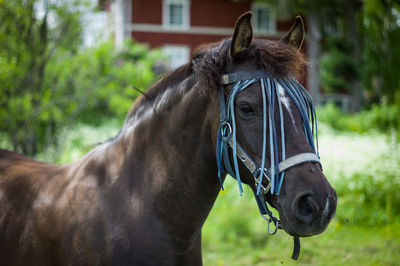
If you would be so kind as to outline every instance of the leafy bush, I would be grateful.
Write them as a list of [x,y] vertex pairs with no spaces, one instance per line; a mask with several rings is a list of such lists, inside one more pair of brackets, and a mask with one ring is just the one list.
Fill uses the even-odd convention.
[[135,98],[140,94],[134,87],[144,90],[153,83],[156,77],[152,70],[156,62],[162,58],[160,50],[150,50],[144,45],[131,41],[127,41],[121,51],[116,51],[111,43],[104,43],[94,48],[90,48],[72,57],[67,54],[61,54],[51,65],[52,69],[48,77],[52,83],[64,88],[68,88],[74,93],[77,98],[73,100],[76,109],[75,118],[86,123],[93,124],[100,124],[103,119],[107,117],[118,117],[122,120],[130,108]]
[[365,116],[367,121],[370,122],[371,126],[378,128],[381,132],[387,132],[391,129],[395,129],[400,130],[400,105],[373,105],[370,111],[366,111],[361,114]]
[[362,172],[357,173],[349,178],[344,179],[335,185],[338,193],[338,208],[337,217],[340,223],[345,223],[350,222],[354,224],[367,225],[389,224],[400,218],[400,183],[400,156],[393,154],[389,154],[374,165]]
[[[239,193],[236,181],[232,177],[228,176],[224,183],[224,191],[221,191],[209,217],[206,222],[202,232],[203,241],[208,248],[213,249],[221,248],[214,245],[222,245],[229,247],[228,252],[238,245],[249,248],[256,246],[264,246],[268,243],[267,230],[267,224],[265,220],[261,218],[252,192],[248,186],[243,187],[244,191],[241,197]],[[243,249],[242,253],[248,250]]]
[[370,109],[361,111],[361,112],[353,114],[344,114],[339,107],[332,103],[329,103],[319,108],[317,113],[319,121],[329,125],[333,128],[342,131],[347,131],[361,133],[376,131],[386,134],[390,133],[392,129],[400,130],[400,106],[394,105],[373,105]]
[[[354,224],[367,225],[387,224],[391,223],[395,220],[400,220],[400,185],[400,157],[396,151],[396,144],[388,145],[387,151],[384,151],[382,156],[377,156],[373,159],[364,157],[369,156],[378,150],[382,151],[382,147],[377,148],[378,143],[374,142],[373,138],[368,139],[369,133],[380,133],[386,135],[391,134],[392,129],[399,131],[400,107],[393,105],[374,105],[370,109],[354,114],[345,114],[337,107],[332,103],[319,108],[318,113],[318,117],[320,121],[340,131],[335,133],[341,136],[361,136],[357,133],[366,133],[365,144],[371,150],[371,154],[360,154],[359,159],[363,158],[363,160],[357,160],[358,168],[363,170],[350,171],[347,166],[339,170],[335,169],[335,175],[337,179],[334,184],[338,194],[338,204],[336,217],[341,224],[349,222]],[[350,149],[345,143],[341,143],[343,150]],[[339,132],[353,132],[357,134],[343,134]],[[358,152],[349,150],[348,153],[353,154]],[[329,158],[327,153],[324,158]]]
[[333,103],[329,102],[323,106],[318,108],[317,113],[317,117],[319,121],[324,123],[330,126],[335,129],[345,131],[350,130],[348,118],[342,111],[342,110]]
[[[57,144],[58,136],[60,129],[74,122],[80,121],[91,124],[100,124],[103,119],[109,117],[118,117],[123,120],[134,100],[140,93],[132,88],[134,87],[144,90],[155,80],[156,76],[152,71],[154,64],[162,57],[159,50],[150,50],[143,45],[129,41],[125,45],[121,51],[116,51],[111,43],[104,43],[96,47],[73,53],[67,50],[59,50],[48,63],[45,71],[40,91],[32,93],[28,87],[19,94],[7,94],[7,90],[12,92],[22,88],[10,87],[6,89],[4,83],[0,84],[0,90],[2,97],[5,101],[0,103],[0,129],[4,134],[0,137],[7,138],[10,143],[15,136],[20,136],[15,139],[14,150],[30,155],[34,155],[40,150],[44,150],[53,145]],[[29,149],[23,148],[26,143],[35,147]],[[0,74],[0,80],[6,76]],[[23,141],[28,136],[30,141]],[[19,73],[24,76],[30,73]]]
[[[73,2],[65,3],[48,3],[43,11],[43,16],[37,15],[39,0],[16,0],[14,1],[0,1],[0,8],[0,131],[3,135],[12,144],[13,149],[31,155],[35,154],[40,147],[51,141],[53,134],[61,121],[61,114],[68,114],[73,104],[64,99],[54,98],[55,87],[46,85],[45,77],[49,67],[49,62],[53,59],[53,55],[62,50],[68,50],[71,54],[76,51],[79,43],[81,30],[79,22],[80,11],[71,11],[77,4]],[[49,16],[54,20],[52,24],[48,24]]]
[[[59,129],[70,124],[77,119],[92,123],[99,123],[103,117],[109,115],[123,117],[139,93],[133,90],[132,87],[145,88],[154,81],[155,77],[152,70],[154,64],[161,52],[151,51],[144,46],[131,42],[127,43],[122,51],[116,52],[111,43],[106,43],[94,48],[79,50],[81,30],[80,19],[80,7],[87,1],[51,1],[46,4],[38,0],[16,0],[14,1],[0,1],[0,62],[0,143],[11,143],[9,148],[32,156],[57,143]],[[44,6],[42,11],[38,6]],[[52,23],[47,22],[51,19]]]

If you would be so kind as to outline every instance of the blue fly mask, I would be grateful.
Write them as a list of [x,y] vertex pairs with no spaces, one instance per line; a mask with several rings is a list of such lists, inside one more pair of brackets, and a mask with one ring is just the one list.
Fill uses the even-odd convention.
[[[255,196],[262,217],[268,221],[268,233],[275,234],[280,225],[280,221],[272,215],[265,202],[264,195],[268,193],[279,195],[283,182],[286,170],[297,165],[307,162],[316,162],[320,164],[318,149],[317,123],[315,109],[310,95],[298,81],[293,78],[275,78],[265,71],[245,71],[223,75],[221,79],[221,87],[219,91],[220,115],[220,122],[218,131],[216,153],[219,177],[222,185],[222,177],[225,172],[237,180],[240,194],[242,194],[242,184],[238,167],[238,158],[253,175],[257,190]],[[261,166],[257,164],[237,141],[236,136],[235,108],[235,101],[237,94],[256,82],[260,82],[263,101],[263,126],[262,157]],[[306,138],[315,153],[301,153],[286,159],[284,119],[281,98],[279,92],[278,85],[280,85],[295,104],[300,114]],[[296,259],[300,250],[299,238],[295,238],[295,249],[292,257]],[[235,84],[225,101],[224,85]],[[269,147],[270,157],[269,168],[266,168],[266,153]],[[279,113],[278,125],[275,122],[275,108]],[[280,131],[281,145],[278,148],[278,126]],[[231,150],[233,155],[233,167],[229,156]],[[275,224],[275,230],[270,230],[270,222]],[[265,178],[268,185],[262,185]],[[278,160],[281,153],[282,162]],[[316,146],[314,142],[314,135],[316,139]]]

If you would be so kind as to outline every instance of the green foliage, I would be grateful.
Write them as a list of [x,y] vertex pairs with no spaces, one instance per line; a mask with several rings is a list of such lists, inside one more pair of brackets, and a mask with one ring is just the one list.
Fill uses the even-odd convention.
[[399,2],[392,1],[370,0],[365,0],[362,11],[363,19],[362,23],[364,48],[363,57],[363,70],[364,74],[363,79],[365,87],[368,91],[367,100],[373,103],[379,103],[400,104],[400,77],[398,67],[400,60],[400,30],[399,22],[400,18],[400,6]]
[[75,106],[75,118],[86,123],[99,125],[104,118],[111,117],[118,117],[122,120],[125,116],[130,108],[134,100],[140,93],[132,87],[144,90],[153,83],[156,77],[152,70],[155,63],[161,58],[161,54],[159,50],[150,50],[143,45],[132,41],[127,41],[121,51],[116,51],[111,43],[105,43],[93,48],[89,48],[78,53],[72,57],[65,53],[61,54],[53,61],[52,70],[49,74],[49,78],[52,83],[76,93],[75,94],[76,98],[72,102]]
[[400,106],[395,104],[391,105],[387,105],[383,104],[384,105],[373,105],[369,112],[365,111],[360,115],[366,117],[368,124],[379,129],[381,132],[388,133],[392,129],[400,130]]
[[[54,103],[58,108],[50,108],[50,99],[54,99],[52,96],[53,88],[47,86],[45,77],[48,70],[48,66],[54,54],[61,49],[76,50],[80,35],[79,12],[73,12],[64,4],[55,5],[49,3],[43,8],[44,15],[40,19],[37,13],[37,0],[17,0],[0,2],[0,115],[0,129],[12,144],[14,149],[29,155],[35,154],[39,147],[52,140],[57,127],[57,123],[61,123],[61,114],[68,110],[66,101]],[[49,27],[48,18],[51,14],[54,19],[54,23]]]
[[67,127],[62,128],[58,134],[58,138],[64,140],[57,145],[52,146],[44,153],[40,153],[35,157],[39,160],[63,164],[67,164],[77,160],[83,156],[97,145],[102,142],[116,135],[122,126],[123,122],[121,119],[115,118],[110,119],[102,119],[102,122],[100,126],[96,125],[83,123],[80,120]]
[[[265,222],[259,215],[252,191],[246,186],[244,188],[244,192],[242,196],[240,196],[237,186],[236,181],[232,178],[228,176],[224,184],[225,190],[220,192],[218,203],[213,207],[213,211],[219,215],[212,219],[206,226],[203,236],[204,241],[211,243],[213,241],[230,243],[240,241],[241,244],[246,245],[262,245],[267,243],[264,235],[266,228]],[[247,210],[246,215],[239,211],[233,211],[235,210]],[[248,219],[252,216],[256,217],[261,219]],[[232,211],[226,211],[231,209]]]
[[329,93],[351,93],[352,87],[351,80],[358,78],[358,73],[356,64],[353,58],[350,56],[352,48],[343,41],[336,37],[332,37],[327,40],[328,44],[326,50],[328,51],[323,54],[320,60],[320,72],[321,84],[325,91]]
[[[373,161],[363,162],[359,161],[360,164],[365,164],[365,170],[349,173],[349,169],[343,169],[342,173],[335,182],[335,187],[338,193],[339,202],[336,216],[339,223],[343,224],[348,223],[362,225],[374,225],[389,224],[396,220],[400,220],[400,183],[400,158],[396,150],[388,150],[384,155]],[[369,110],[365,110],[356,114],[345,114],[337,107],[333,104],[328,104],[318,110],[318,117],[321,122],[343,132],[367,133],[378,132],[388,135],[400,130],[399,124],[400,114],[400,108],[396,105],[375,105]],[[378,143],[373,143],[372,138],[370,143],[364,143],[369,146],[376,151]],[[396,149],[396,143],[392,143],[393,149]]]
[[377,131],[386,134],[391,134],[392,129],[399,131],[400,129],[400,106],[396,105],[373,105],[370,109],[361,111],[361,112],[353,114],[344,114],[341,109],[331,102],[318,109],[318,120],[330,126],[335,129],[342,131],[362,133]]
[[363,133],[371,129],[366,125],[362,119],[358,118],[361,115],[351,114],[344,114],[342,110],[333,103],[329,102],[323,106],[318,108],[317,112],[318,120],[323,123],[328,125],[333,128],[337,130],[343,131],[347,131]]
[[[157,51],[149,51],[145,46],[131,42],[126,43],[122,51],[116,52],[111,43],[106,43],[94,48],[79,50],[81,29],[78,9],[73,1],[52,3],[45,1],[44,16],[39,18],[37,12],[37,0],[0,1],[0,63],[0,121],[1,143],[8,142],[13,150],[29,155],[34,155],[39,151],[58,143],[58,131],[76,120],[99,124],[104,116],[117,116],[123,119],[132,103],[139,93],[131,88],[133,86],[143,89],[150,85],[155,79],[152,69],[155,62],[162,55]],[[48,17],[55,21],[48,25]]]
[[347,178],[343,178],[340,182],[336,182],[336,187],[339,199],[337,216],[339,223],[348,223],[373,226],[376,225],[388,224],[400,219],[400,187],[400,157],[394,153],[385,155],[379,162],[377,162],[364,171],[357,173],[352,176]]

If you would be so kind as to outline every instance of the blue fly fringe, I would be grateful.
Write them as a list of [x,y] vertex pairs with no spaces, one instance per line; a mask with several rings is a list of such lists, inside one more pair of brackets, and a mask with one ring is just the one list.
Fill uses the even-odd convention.
[[[225,169],[231,175],[236,178],[241,196],[243,191],[239,170],[236,150],[237,144],[236,133],[235,106],[235,100],[239,92],[260,80],[263,102],[263,137],[261,170],[258,176],[257,196],[260,193],[262,181],[264,176],[267,144],[267,135],[269,131],[269,140],[270,162],[271,194],[279,195],[284,180],[285,172],[279,173],[279,158],[280,152],[282,161],[286,160],[285,133],[284,119],[281,99],[278,86],[281,86],[286,94],[291,98],[298,110],[302,119],[303,128],[307,141],[319,158],[318,147],[318,129],[315,109],[310,95],[298,81],[293,78],[262,78],[237,81],[234,85],[228,97],[226,108],[227,120],[231,126],[231,129],[225,128],[221,124],[218,131],[216,158],[217,156],[218,176],[222,185],[222,177],[223,173],[222,156],[224,149],[223,141],[228,141],[231,137],[233,142],[232,149],[234,154],[233,159],[234,169]],[[279,128],[275,122],[275,101],[278,105],[277,108],[279,112]],[[278,127],[280,133],[281,147],[278,147]],[[316,147],[314,143],[314,136],[315,136]],[[269,130],[267,133],[267,125]]]

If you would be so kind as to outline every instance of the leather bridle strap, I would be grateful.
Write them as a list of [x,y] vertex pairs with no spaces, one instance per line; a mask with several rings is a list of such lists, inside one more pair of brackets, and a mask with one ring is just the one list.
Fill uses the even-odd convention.
[[[315,153],[302,153],[295,155],[279,163],[279,173],[280,173],[287,170],[288,169],[297,165],[308,162],[315,162],[321,165],[320,159],[318,157]],[[270,172],[270,169],[267,170]]]
[[220,81],[221,85],[226,85],[235,83],[239,81],[255,79],[263,79],[270,78],[274,77],[267,72],[260,70],[256,70],[254,71],[243,71],[231,73],[223,75],[222,76]]

